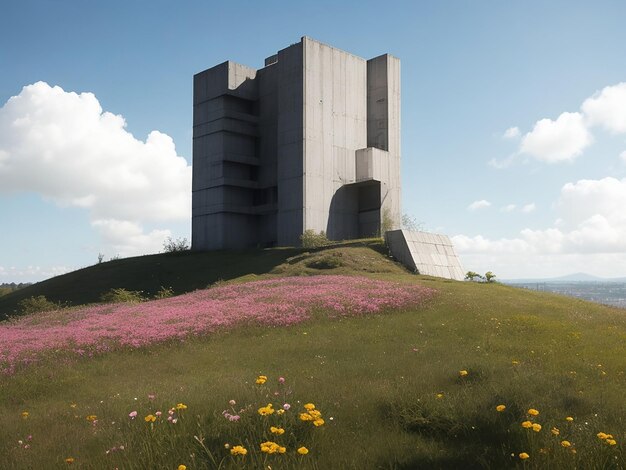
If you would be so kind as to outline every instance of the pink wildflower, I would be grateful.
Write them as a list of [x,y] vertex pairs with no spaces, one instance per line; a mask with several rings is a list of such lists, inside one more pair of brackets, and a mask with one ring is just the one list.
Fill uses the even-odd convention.
[[129,413],[129,417],[132,419],[136,418],[138,413],[136,412],[138,411],[133,411]]

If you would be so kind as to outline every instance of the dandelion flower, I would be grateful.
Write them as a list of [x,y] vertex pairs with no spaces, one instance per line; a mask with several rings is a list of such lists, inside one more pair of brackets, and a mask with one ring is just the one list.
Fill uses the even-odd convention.
[[503,404],[496,406],[496,411],[501,412],[503,412],[506,408],[507,407]]
[[574,418],[570,416],[569,416],[564,419],[569,422],[575,421],[574,420]]
[[246,448],[240,445],[236,445],[238,446],[235,446],[231,449],[230,450],[231,455],[246,455],[248,451],[247,450]]
[[29,417],[29,413],[28,411],[24,411],[21,414],[21,416],[23,419],[27,419]]
[[542,429],[542,427],[541,425],[537,423],[533,423],[532,426],[533,431],[538,432]]
[[468,371],[466,370],[460,370],[459,373],[460,376],[463,377],[468,375]]
[[558,435],[560,434],[560,430],[558,428],[554,427],[551,429],[551,433],[554,435]]
[[73,457],[69,457],[65,459],[65,461],[67,464],[71,464],[76,460]]
[[285,413],[285,410],[283,409],[279,409],[275,411],[278,413],[276,414],[281,415]]
[[88,415],[86,418],[87,421],[93,422],[97,420],[97,416],[95,415]]
[[187,466],[182,464],[178,466],[177,469],[178,470],[186,470],[187,468]]
[[323,425],[325,422],[322,418],[318,418],[313,421],[314,426],[318,427]]
[[297,452],[301,455],[305,455],[309,453],[309,450],[305,447],[303,446],[299,448],[298,447]]
[[176,406],[176,410],[183,410],[187,409],[187,405],[186,405],[183,403],[178,403]]
[[315,419],[308,413],[300,413],[299,418],[303,421],[311,421]]
[[527,411],[528,415],[535,416],[536,416],[540,414],[538,410],[531,408]]
[[523,452],[519,454],[519,457],[521,460],[525,460],[529,458],[530,457],[528,453],[524,452]]
[[561,446],[566,447],[564,448],[568,448],[571,447],[571,443],[568,441],[567,440],[563,440],[562,442],[561,440]]
[[608,436],[608,435],[602,432],[598,432],[600,433],[597,433],[597,437],[603,440],[607,438]]
[[157,417],[151,414],[150,414],[146,416],[145,415],[144,420],[147,422],[155,422]]
[[267,406],[259,408],[258,410],[258,414],[264,416],[270,415],[274,413],[275,411],[273,408],[273,406],[270,402]]
[[315,409],[315,405],[312,403],[308,403],[304,405],[304,408],[309,411],[310,411]]
[[283,428],[271,426],[270,429],[271,433],[275,434],[280,435],[284,434],[285,430]]
[[533,424],[533,423],[529,421],[525,421],[521,423],[521,426],[525,428],[532,428]]
[[610,445],[611,446],[613,446],[617,444],[616,440],[608,438],[607,440],[606,438],[606,443]]
[[256,380],[256,384],[257,384],[261,385],[266,383],[267,379],[267,376],[261,375],[259,375]]

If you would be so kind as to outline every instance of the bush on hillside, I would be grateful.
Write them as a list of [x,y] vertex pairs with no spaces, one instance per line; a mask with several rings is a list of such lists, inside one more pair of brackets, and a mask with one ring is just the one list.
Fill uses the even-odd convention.
[[178,238],[174,240],[170,237],[167,237],[163,244],[163,248],[165,253],[175,253],[179,252],[188,251],[190,248],[187,238]]
[[19,301],[18,305],[21,313],[24,314],[29,314],[47,311],[56,310],[62,308],[61,304],[49,301],[45,296],[41,295],[39,296],[33,296]]
[[332,269],[337,268],[343,265],[341,259],[341,253],[334,253],[336,254],[321,257],[312,260],[305,264],[307,267],[315,269]]
[[143,296],[141,291],[132,291],[122,288],[113,288],[101,296],[101,301],[108,303],[118,303],[122,302],[129,303],[138,303],[144,301],[145,299]]
[[300,237],[301,243],[303,248],[318,248],[326,246],[331,243],[323,230],[318,233],[311,229],[307,229]]
[[489,270],[486,274],[485,272],[484,278],[488,283],[492,283],[495,282],[496,275],[490,271]]
[[171,287],[167,287],[161,286],[161,288],[157,292],[154,297],[156,299],[162,299],[169,298],[173,296],[174,296],[174,292],[172,288]]

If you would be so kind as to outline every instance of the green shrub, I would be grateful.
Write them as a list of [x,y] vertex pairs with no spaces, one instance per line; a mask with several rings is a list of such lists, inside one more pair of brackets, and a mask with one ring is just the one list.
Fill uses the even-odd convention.
[[54,310],[62,308],[61,304],[49,301],[45,296],[42,295],[38,296],[33,296],[23,300],[19,301],[18,305],[21,313],[26,314],[36,313],[41,312]]
[[165,253],[174,253],[186,251],[190,249],[187,238],[178,238],[174,240],[170,237],[167,237],[163,244],[163,248]]
[[303,248],[318,248],[326,246],[331,243],[323,230],[318,233],[311,229],[307,229],[300,237],[301,243]]
[[165,287],[161,286],[161,288],[157,292],[154,297],[156,299],[162,299],[169,298],[173,296],[174,296],[174,292],[172,288],[170,287]]
[[113,288],[101,296],[101,301],[109,303],[118,303],[122,302],[131,303],[138,303],[144,301],[145,299],[142,295],[142,291],[132,291],[122,288]]

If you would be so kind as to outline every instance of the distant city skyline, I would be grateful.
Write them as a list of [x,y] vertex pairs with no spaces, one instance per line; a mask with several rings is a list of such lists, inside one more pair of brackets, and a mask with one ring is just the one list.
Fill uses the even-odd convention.
[[87,3],[25,0],[0,5],[0,209],[2,216],[0,251],[0,283],[34,281],[96,263],[101,252],[105,259],[159,252],[166,237],[190,239],[192,88],[193,74],[228,59],[260,69],[262,59],[305,35],[366,58],[388,52],[402,59],[402,212],[423,223],[425,230],[450,234],[465,269],[479,272],[492,271],[503,279],[551,277],[583,272],[602,277],[626,277],[626,95],[625,30],[626,4],[618,1],[490,2],[380,2],[233,2],[213,4],[196,0],[179,4],[164,1]]

